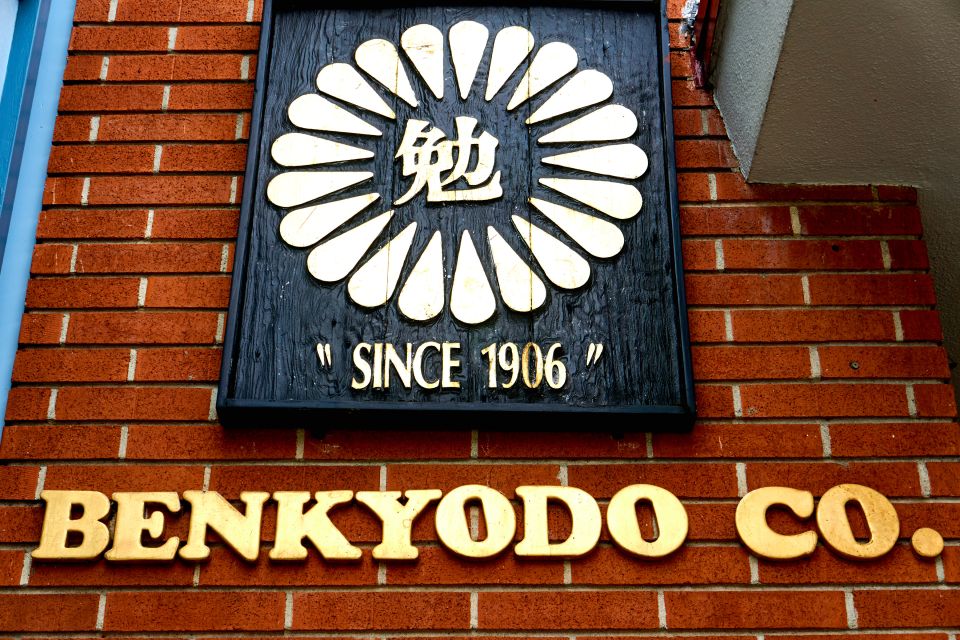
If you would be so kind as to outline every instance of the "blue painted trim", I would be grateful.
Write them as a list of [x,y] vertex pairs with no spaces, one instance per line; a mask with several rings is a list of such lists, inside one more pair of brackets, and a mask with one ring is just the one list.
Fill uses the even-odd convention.
[[[64,74],[76,0],[29,0],[21,4],[20,13],[36,2],[47,6],[50,12],[33,23],[44,33],[35,39],[43,43],[36,49],[30,49],[30,59],[11,56],[10,69],[17,67],[26,68],[24,94],[29,90],[32,99],[20,101],[24,107],[17,118],[17,128],[26,131],[23,140],[29,140],[31,144],[22,146],[18,164],[18,180],[12,194],[7,192],[2,207],[7,211],[8,195],[10,200],[7,246],[0,264],[0,438],[17,345],[39,214],[41,209],[48,162]],[[14,121],[0,119],[0,128],[7,129]],[[8,114],[0,113],[0,118],[7,118]]]

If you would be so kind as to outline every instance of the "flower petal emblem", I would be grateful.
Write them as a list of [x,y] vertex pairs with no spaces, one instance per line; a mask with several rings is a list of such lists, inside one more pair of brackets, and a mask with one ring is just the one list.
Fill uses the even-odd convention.
[[[448,308],[456,321],[470,326],[487,322],[497,313],[497,293],[507,310],[529,314],[549,303],[546,281],[561,290],[577,290],[590,282],[591,266],[584,256],[609,261],[622,251],[626,239],[619,225],[640,214],[644,198],[633,184],[649,168],[646,153],[628,140],[638,132],[638,117],[624,105],[608,103],[616,92],[609,77],[597,69],[579,69],[578,52],[563,42],[549,42],[537,48],[533,33],[521,26],[506,27],[492,37],[487,27],[471,20],[453,24],[445,33],[431,24],[417,24],[403,32],[398,45],[384,39],[369,39],[355,48],[353,64],[338,61],[321,68],[315,81],[319,92],[299,96],[288,105],[287,118],[299,131],[285,133],[272,142],[271,157],[282,170],[266,187],[267,200],[286,211],[279,224],[279,236],[291,247],[308,249],[307,270],[317,280],[328,284],[346,280],[346,295],[359,307],[376,308],[395,301],[402,316],[411,322],[429,322]],[[538,184],[573,207],[530,195],[528,218],[504,208],[484,233],[456,232],[456,255],[445,255],[443,231],[397,217],[403,207],[427,204],[493,202],[502,196],[501,179],[512,167],[496,165],[499,140],[468,114],[471,100],[489,102],[503,92],[510,97],[505,110],[510,115],[529,103],[525,126],[548,126],[556,118],[569,120],[538,137],[540,147],[564,147],[541,158],[542,168],[554,174],[538,177]],[[397,120],[398,99],[415,112],[430,110],[417,99],[416,82],[430,92],[420,96],[443,101],[448,69],[453,75],[462,105],[453,130],[445,131],[425,119]],[[383,152],[396,160],[406,184],[389,209],[369,216],[383,196],[370,184],[376,175],[363,166]],[[375,154],[361,145],[372,140],[382,148],[388,144],[381,127],[383,119],[397,121],[399,146]],[[415,250],[417,233],[430,238],[423,250]],[[487,55],[485,86],[475,86]],[[356,141],[356,145],[329,139],[325,134]],[[482,255],[489,255],[493,269],[486,269]]]

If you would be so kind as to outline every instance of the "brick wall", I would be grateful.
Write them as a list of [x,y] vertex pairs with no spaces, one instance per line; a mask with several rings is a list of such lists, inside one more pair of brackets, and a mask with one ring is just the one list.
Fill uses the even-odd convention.
[[[281,632],[390,637],[395,630],[433,635],[578,636],[668,634],[802,637],[814,630],[868,638],[881,629],[904,637],[945,640],[960,621],[960,436],[914,191],[887,186],[752,186],[744,183],[710,95],[694,89],[676,23],[672,23],[675,114],[683,233],[700,420],[691,434],[503,434],[476,423],[475,431],[363,433],[340,428],[317,432],[282,429],[223,430],[214,422],[214,402],[255,68],[260,6],[249,0],[79,0],[16,367],[0,456],[0,630],[18,635],[213,637],[229,632],[276,635]],[[521,562],[510,552],[490,562],[463,562],[438,546],[428,513],[415,528],[422,556],[418,563],[377,566],[367,553],[360,564],[334,568],[313,556],[302,566],[247,565],[220,545],[207,565],[122,566],[33,564],[28,554],[40,535],[40,489],[183,490],[208,487],[234,499],[241,490],[442,488],[477,481],[510,494],[518,484],[555,484],[562,478],[603,500],[624,485],[650,481],[683,498],[691,520],[690,540],[679,552],[657,563],[634,560],[611,547],[606,536],[592,556],[569,562]],[[804,562],[768,563],[751,558],[735,540],[733,513],[739,496],[758,486],[785,485],[820,493],[840,482],[866,483],[892,498],[901,517],[903,543],[882,560],[856,565],[821,549]],[[919,561],[905,541],[920,526],[934,527],[948,540],[940,560]],[[338,526],[368,550],[380,533],[375,520],[354,508],[337,515]],[[184,536],[187,518],[170,517],[167,533]],[[267,509],[264,538],[272,537],[273,513]],[[797,525],[774,515],[775,525],[786,530]]]

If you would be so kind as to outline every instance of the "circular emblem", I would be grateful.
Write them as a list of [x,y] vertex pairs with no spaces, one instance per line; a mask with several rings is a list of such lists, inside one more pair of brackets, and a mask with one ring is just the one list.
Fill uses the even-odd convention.
[[[309,273],[324,284],[346,281],[347,296],[360,307],[377,308],[395,300],[400,313],[410,321],[433,321],[447,306],[455,320],[472,326],[489,320],[497,311],[497,294],[513,312],[531,313],[548,303],[547,281],[559,290],[578,290],[591,280],[589,259],[612,260],[623,248],[624,236],[619,225],[640,213],[642,194],[631,182],[644,175],[648,164],[645,152],[628,140],[638,132],[638,119],[630,109],[611,102],[615,89],[609,77],[596,69],[580,69],[578,52],[563,42],[550,42],[536,48],[534,35],[522,26],[500,29],[489,48],[490,30],[478,22],[462,21],[450,27],[446,35],[433,25],[419,23],[403,32],[398,46],[385,39],[371,39],[356,47],[353,65],[339,61],[321,68],[316,83],[319,92],[299,96],[288,106],[289,121],[301,130],[280,135],[271,146],[272,160],[286,169],[267,184],[267,200],[286,211],[279,225],[280,236],[289,246],[311,249],[306,260]],[[535,142],[544,152],[534,168],[515,166],[534,127],[546,130]],[[530,191],[533,178],[549,197],[529,197],[522,209],[503,205],[505,192]],[[502,116],[490,119],[490,107],[503,94]],[[386,183],[389,210],[374,208]],[[444,95],[450,69],[458,95]],[[445,112],[434,107],[448,100],[457,101],[456,107]],[[510,136],[506,128],[523,127],[523,136]],[[374,86],[386,88],[391,105]],[[423,84],[419,99],[414,83]],[[390,168],[375,176],[377,166]],[[393,111],[402,107],[408,118]],[[380,130],[392,126],[392,136]]]

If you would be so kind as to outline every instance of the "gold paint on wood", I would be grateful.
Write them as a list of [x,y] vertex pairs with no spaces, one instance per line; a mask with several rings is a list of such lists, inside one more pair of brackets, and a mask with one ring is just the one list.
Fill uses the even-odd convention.
[[468,231],[464,230],[462,234],[451,291],[450,309],[455,318],[466,324],[479,324],[489,319],[496,312],[496,301],[478,254]]
[[767,523],[767,510],[773,506],[785,506],[796,516],[801,519],[808,519],[814,513],[814,498],[811,492],[784,487],[763,487],[747,493],[738,504],[735,518],[737,533],[744,544],[758,557],[774,560],[782,560],[800,558],[812,554],[817,546],[818,536],[814,530],[792,535],[783,535],[772,530]]
[[277,521],[274,547],[268,552],[271,560],[286,561],[304,560],[307,556],[307,550],[303,544],[304,537],[310,541],[325,560],[356,560],[361,558],[363,550],[352,545],[329,519],[328,513],[334,507],[352,502],[354,492],[346,490],[337,491],[318,491],[313,495],[317,503],[304,513],[303,508],[311,499],[310,491],[281,491],[273,493],[273,498],[277,503]]
[[[506,548],[513,540],[516,530],[516,515],[510,502],[503,494],[489,487],[481,485],[465,485],[456,488],[443,497],[437,507],[435,524],[438,537],[443,545],[453,552],[464,557],[480,559],[495,556]],[[480,502],[480,509],[485,522],[486,536],[483,540],[474,540],[471,534],[466,512],[467,503]]]
[[223,541],[245,559],[252,562],[257,559],[260,545],[261,523],[263,505],[271,494],[264,492],[241,492],[240,499],[246,506],[243,514],[217,492],[190,490],[183,492],[183,499],[191,504],[191,514],[187,544],[179,550],[180,557],[189,561],[204,561],[210,556],[210,549],[205,542],[208,528],[218,533]]
[[353,274],[348,283],[348,293],[353,301],[364,307],[376,307],[386,303],[392,296],[415,235],[417,223],[413,222],[390,241]]
[[321,92],[360,108],[383,116],[390,119],[396,119],[396,114],[362,76],[351,65],[344,63],[334,63],[326,66],[319,72],[316,83],[318,88]]
[[291,246],[300,248],[311,246],[323,239],[339,227],[350,220],[379,199],[379,194],[372,193],[291,211],[280,222],[280,237]]
[[444,266],[441,233],[436,231],[415,264],[398,297],[398,308],[406,317],[416,321],[427,321],[439,315],[443,308],[445,300]]
[[[887,498],[871,488],[854,484],[842,484],[829,489],[820,499],[816,513],[817,524],[824,541],[838,553],[850,559],[861,560],[878,558],[889,552],[894,546],[899,536],[899,520],[896,510]],[[854,536],[847,516],[846,507],[849,502],[857,502],[864,514],[870,533],[870,539],[865,543],[859,542]]]
[[485,50],[489,35],[489,31],[485,25],[472,21],[461,21],[452,26],[449,31],[449,43],[452,63],[455,73],[460,96],[464,100],[468,97]]
[[355,51],[354,57],[359,67],[387,89],[415,108],[419,106],[418,102],[394,44],[386,39],[373,39],[362,43]]
[[617,255],[622,249],[624,242],[624,237],[620,229],[608,221],[551,202],[531,197],[528,201],[575,241],[580,246],[593,256],[600,258],[610,258]]
[[308,270],[313,277],[323,282],[336,282],[344,278],[352,271],[389,223],[393,216],[394,211],[388,211],[319,245],[309,254],[307,262]]
[[605,106],[584,115],[570,123],[540,137],[538,141],[541,144],[554,144],[588,142],[603,142],[627,139],[634,135],[638,128],[638,120],[632,111],[621,105],[614,104]]
[[[42,490],[39,498],[45,502],[44,516],[39,545],[31,554],[32,558],[40,560],[90,560],[96,558],[107,547],[110,537],[109,529],[101,520],[110,513],[110,499],[102,493],[93,491]],[[68,545],[68,536],[72,533],[81,535],[80,543]],[[82,511],[78,518],[71,519],[71,512],[77,507]]]
[[529,222],[524,218],[514,215],[512,220],[520,235],[529,248],[551,282],[558,287],[565,289],[576,289],[586,284],[590,276],[590,265],[581,256],[551,235]]
[[[418,549],[411,544],[411,535],[414,522],[427,505],[441,497],[442,491],[435,489],[428,490],[408,490],[402,494],[400,491],[360,491],[356,493],[356,500],[370,508],[382,521],[382,533],[381,542],[371,550],[375,560],[415,560],[418,556]],[[402,495],[406,499],[404,505],[399,502]]]
[[[581,489],[561,486],[520,486],[516,488],[516,495],[523,500],[524,518],[524,537],[515,547],[515,552],[518,556],[573,558],[585,555],[595,547],[601,534],[602,520],[600,509],[595,499]],[[571,530],[569,536],[563,542],[550,542],[547,506],[549,502],[562,503],[570,513],[571,521]]]
[[575,75],[563,85],[540,106],[526,121],[527,125],[535,124],[567,114],[602,102],[611,97],[613,93],[613,84],[609,77],[597,70],[584,70]]
[[162,538],[164,526],[164,514],[160,511],[155,511],[148,517],[143,516],[148,505],[161,505],[173,514],[181,510],[181,502],[177,492],[116,492],[111,495],[117,506],[113,547],[106,552],[105,558],[110,561],[169,561],[175,558],[179,544],[179,537],[171,537],[160,546],[152,547],[143,547],[142,538],[145,533],[155,541]]
[[546,164],[584,171],[596,174],[632,180],[638,178],[644,174],[648,167],[648,160],[646,155],[638,146],[631,144],[621,144],[587,149],[543,158],[542,162]]
[[277,164],[287,167],[298,167],[329,164],[374,158],[374,153],[368,150],[310,135],[299,133],[287,133],[276,139],[271,148],[271,156]]
[[429,24],[419,24],[404,30],[400,40],[402,48],[425,83],[437,99],[442,99],[444,91],[444,38],[442,32],[434,26]]
[[[689,525],[687,515],[682,504],[676,496],[662,488],[645,484],[638,484],[623,488],[612,497],[607,508],[607,527],[614,542],[624,551],[643,558],[662,558],[672,553],[682,546],[687,537]],[[644,541],[637,518],[636,504],[641,501],[649,503],[652,507],[659,535],[653,542]]]
[[382,132],[378,129],[340,106],[314,93],[301,95],[291,103],[288,109],[288,116],[292,124],[298,127],[315,131],[372,136],[382,136]]
[[572,71],[576,69],[578,62],[578,54],[570,45],[560,42],[552,42],[546,44],[539,49],[534,58],[518,85],[516,90],[507,106],[507,110],[511,111],[553,84]]
[[279,207],[286,208],[296,207],[374,178],[372,172],[325,172],[305,171],[282,173],[273,178],[267,186],[267,197],[269,201]]
[[510,309],[520,312],[529,312],[542,306],[546,299],[546,289],[542,281],[492,226],[487,226],[488,238],[501,297]]
[[491,56],[485,100],[489,102],[495,96],[533,49],[535,42],[534,37],[530,31],[520,26],[513,26],[502,29],[498,34],[495,39]]
[[611,217],[618,219],[629,219],[637,215],[642,207],[642,196],[637,188],[631,185],[621,183],[596,180],[564,179],[558,178],[540,178],[539,183],[595,209]]
[[942,535],[933,529],[927,528],[918,528],[911,537],[911,544],[914,551],[917,555],[923,558],[935,558],[942,554],[944,547],[944,541]]

